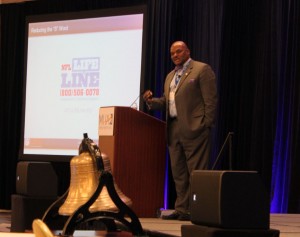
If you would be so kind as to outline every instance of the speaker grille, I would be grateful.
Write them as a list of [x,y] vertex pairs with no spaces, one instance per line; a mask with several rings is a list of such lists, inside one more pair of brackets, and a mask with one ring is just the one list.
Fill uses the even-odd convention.
[[16,181],[16,190],[17,194],[29,196],[50,197],[57,196],[57,191],[58,187],[57,176],[50,162],[20,162],[17,164]]
[[191,180],[191,221],[195,224],[227,228],[269,229],[269,199],[263,184],[258,173],[254,171],[203,171],[197,170],[192,173]]

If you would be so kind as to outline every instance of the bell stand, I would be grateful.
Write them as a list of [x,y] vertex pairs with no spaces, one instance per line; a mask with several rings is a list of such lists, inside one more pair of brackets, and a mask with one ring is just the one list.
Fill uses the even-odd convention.
[[234,133],[233,132],[229,132],[225,140],[219,153],[218,154],[218,155],[213,166],[212,165],[212,170],[214,170],[216,166],[220,159],[221,154],[222,154],[226,144],[228,143],[229,149],[229,170],[232,170],[232,138]]
[[[74,233],[77,226],[82,223],[87,222],[94,220],[101,220],[107,227],[109,231],[117,231],[116,226],[113,220],[117,220],[123,224],[128,227],[134,236],[146,236],[143,230],[140,222],[138,218],[134,212],[122,201],[118,195],[114,186],[113,177],[111,173],[104,170],[104,166],[103,161],[98,148],[93,142],[92,140],[87,137],[87,134],[84,134],[84,138],[82,143],[80,147],[80,154],[88,149],[89,153],[93,156],[101,173],[99,179],[99,183],[97,189],[87,202],[78,208],[67,220],[64,225],[61,235],[64,236],[72,236]],[[95,202],[102,190],[105,185],[109,195],[112,200],[116,206],[119,210],[118,212],[104,211],[90,212],[89,209],[91,205]],[[59,207],[62,205],[68,194],[68,190],[64,195],[51,205],[45,213],[42,219],[44,221],[50,220],[51,217],[56,218],[59,216],[58,211]],[[127,215],[127,219],[125,219],[125,215]],[[131,221],[126,220],[129,218]]]

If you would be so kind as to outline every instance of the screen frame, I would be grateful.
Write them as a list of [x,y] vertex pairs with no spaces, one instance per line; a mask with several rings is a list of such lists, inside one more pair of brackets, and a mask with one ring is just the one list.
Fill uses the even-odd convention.
[[[27,83],[27,66],[28,48],[29,24],[32,23],[52,21],[57,21],[77,19],[95,18],[102,17],[116,16],[138,14],[143,14],[143,22],[142,45],[141,65],[140,86],[140,94],[144,91],[145,79],[144,81],[145,73],[146,48],[147,30],[147,5],[138,5],[138,6],[115,8],[112,8],[72,12],[57,13],[38,15],[26,16],[25,37],[24,64],[23,91],[22,109],[21,132],[20,140],[19,157],[19,161],[34,161],[57,162],[69,162],[73,156],[67,155],[60,155],[38,154],[24,154],[24,145],[25,139],[24,137],[25,129],[26,97]],[[144,111],[144,104],[139,96],[136,100],[139,104],[140,111]],[[83,135],[82,138],[77,139],[83,139]]]

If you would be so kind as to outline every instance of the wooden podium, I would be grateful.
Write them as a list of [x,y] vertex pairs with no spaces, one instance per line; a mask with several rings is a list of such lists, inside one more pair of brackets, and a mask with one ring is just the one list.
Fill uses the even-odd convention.
[[164,187],[166,159],[166,147],[165,122],[157,119],[145,113],[141,112],[129,107],[101,107],[99,113],[99,147],[102,152],[109,155],[113,176],[117,185],[124,194],[132,200],[133,204],[132,208],[138,217],[155,217],[158,209],[164,207]]

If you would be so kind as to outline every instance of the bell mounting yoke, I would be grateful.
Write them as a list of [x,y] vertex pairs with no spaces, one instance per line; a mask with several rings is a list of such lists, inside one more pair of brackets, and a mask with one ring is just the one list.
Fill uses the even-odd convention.
[[[69,216],[64,225],[61,235],[64,236],[72,236],[79,224],[95,220],[101,220],[106,226],[108,231],[117,231],[116,225],[114,220],[116,220],[127,226],[134,236],[146,236],[137,215],[133,211],[133,210],[124,203],[119,196],[115,188],[112,174],[104,169],[103,161],[101,156],[101,152],[96,144],[90,139],[88,137],[87,133],[84,133],[84,138],[79,148],[79,155],[83,152],[89,152],[92,157],[94,158],[100,173],[99,183],[97,188],[94,193],[87,202],[78,208],[73,214]],[[104,186],[106,186],[109,195],[119,211],[118,212],[104,211],[90,212],[89,209],[92,204],[96,201]],[[68,194],[68,190],[46,210],[42,219],[46,223],[52,219],[50,218],[57,218],[59,216],[65,218],[58,213],[59,207],[63,204]]]

